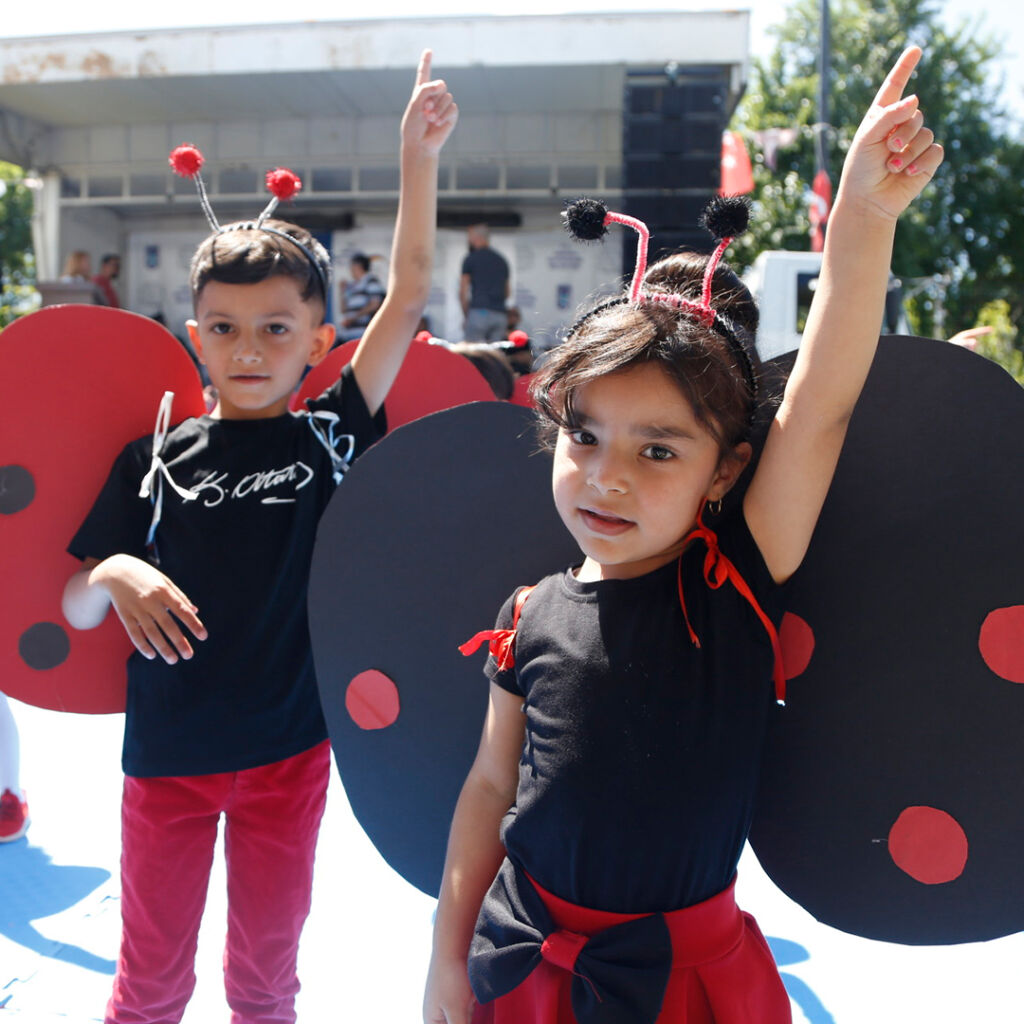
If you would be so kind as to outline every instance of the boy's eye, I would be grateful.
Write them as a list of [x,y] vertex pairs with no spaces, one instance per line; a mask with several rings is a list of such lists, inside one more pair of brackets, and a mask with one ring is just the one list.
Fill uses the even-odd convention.
[[646,457],[655,461],[664,461],[675,457],[675,453],[662,445],[648,445],[641,453]]
[[267,325],[267,332],[273,335],[283,335],[287,333],[289,329],[287,325],[280,323],[272,323]]

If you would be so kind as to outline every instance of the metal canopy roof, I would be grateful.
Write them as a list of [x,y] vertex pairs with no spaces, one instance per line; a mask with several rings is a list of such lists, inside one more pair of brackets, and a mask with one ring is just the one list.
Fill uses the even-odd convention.
[[623,68],[630,65],[723,64],[734,66],[737,93],[745,77],[749,15],[747,11],[453,18],[310,23],[34,38],[0,41],[0,108],[48,128],[172,121],[307,116],[312,112],[357,117],[390,114],[402,109],[409,92],[411,70],[424,43],[434,47],[436,72],[448,79],[464,112],[484,114],[616,110],[621,106]]
[[722,125],[744,90],[748,68],[749,10],[727,11],[459,17],[322,22],[86,34],[0,40],[0,158],[33,170],[39,183],[36,257],[49,275],[56,274],[57,254],[74,244],[115,249],[136,225],[198,219],[192,185],[170,175],[166,155],[174,144],[192,140],[204,149],[206,185],[222,218],[258,209],[265,198],[261,173],[284,158],[305,184],[289,216],[320,227],[338,226],[356,210],[364,219],[391,212],[398,190],[398,119],[408,99],[419,53],[426,44],[435,52],[434,74],[446,78],[461,108],[460,125],[442,156],[438,199],[444,217],[557,206],[563,197],[588,192],[609,196],[621,190],[623,101],[628,74],[649,75],[676,84],[726,83],[709,118]]

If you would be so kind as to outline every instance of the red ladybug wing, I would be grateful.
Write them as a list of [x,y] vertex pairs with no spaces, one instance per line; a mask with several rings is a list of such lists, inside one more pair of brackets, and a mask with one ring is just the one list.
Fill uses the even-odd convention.
[[148,318],[110,308],[71,305],[48,308],[20,319],[0,333],[0,575],[4,582],[0,597],[0,677],[4,692],[24,702],[51,709],[92,713],[124,710],[125,662],[132,648],[120,623],[112,613],[98,629],[82,632],[69,627],[59,608],[64,584],[81,564],[65,550],[99,492],[118,453],[127,442],[152,432],[163,391],[175,391],[173,422],[204,412],[201,382],[187,351],[166,329]]

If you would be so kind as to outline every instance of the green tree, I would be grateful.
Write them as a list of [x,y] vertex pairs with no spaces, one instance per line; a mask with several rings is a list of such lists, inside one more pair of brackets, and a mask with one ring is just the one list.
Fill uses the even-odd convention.
[[[828,138],[829,168],[834,186],[854,132],[884,76],[904,45],[920,44],[925,54],[910,87],[921,96],[926,120],[946,149],[946,160],[935,179],[902,219],[897,234],[892,270],[904,281],[912,327],[921,334],[951,333],[976,323],[981,308],[994,300],[1006,300],[1012,320],[1019,321],[1024,310],[1024,147],[1011,133],[1011,125],[999,101],[993,63],[1000,45],[974,24],[949,31],[939,21],[939,6],[928,0],[832,0],[832,95]],[[795,0],[782,23],[773,30],[778,44],[768,59],[755,61],[749,89],[736,114],[736,127],[744,134],[754,159],[756,188],[750,232],[732,257],[742,265],[766,248],[805,249],[809,248],[808,191],[815,172],[814,144],[818,79],[816,67],[820,28],[818,0]],[[798,129],[796,143],[778,151],[775,170],[770,169],[754,134],[773,127]]]
[[26,309],[31,301],[34,279],[34,262],[32,250],[31,225],[33,201],[30,189],[23,183],[24,171],[14,165],[0,161],[0,330]]

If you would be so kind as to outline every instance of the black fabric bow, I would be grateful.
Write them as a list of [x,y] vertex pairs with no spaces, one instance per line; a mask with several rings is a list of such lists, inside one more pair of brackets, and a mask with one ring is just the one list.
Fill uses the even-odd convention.
[[579,1024],[653,1024],[659,1014],[672,965],[671,938],[663,915],[654,914],[612,926],[588,938],[557,929],[545,905],[525,874],[506,859],[484,900],[469,954],[469,977],[476,999],[483,1004],[507,993],[523,982],[544,958],[573,973],[571,996],[573,1011]]

